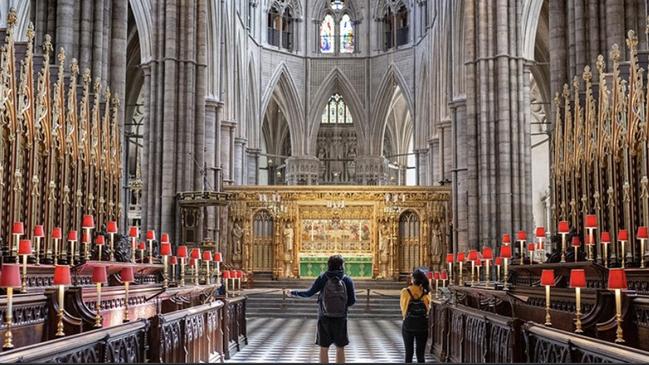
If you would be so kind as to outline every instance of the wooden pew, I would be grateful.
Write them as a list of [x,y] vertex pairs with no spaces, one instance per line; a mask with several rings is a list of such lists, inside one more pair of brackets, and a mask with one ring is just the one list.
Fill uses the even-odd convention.
[[245,310],[246,306],[246,296],[237,296],[235,297],[222,297],[226,304],[222,320],[224,352],[224,356],[226,360],[229,359],[244,346],[248,344],[246,322],[246,314]]

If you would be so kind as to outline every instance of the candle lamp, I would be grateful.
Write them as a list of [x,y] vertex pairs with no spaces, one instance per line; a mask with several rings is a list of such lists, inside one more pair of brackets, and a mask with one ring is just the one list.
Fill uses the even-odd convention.
[[545,261],[544,256],[545,247],[544,245],[545,235],[546,235],[544,227],[541,226],[536,228],[535,233],[538,242],[535,246],[536,250],[539,254],[540,255],[539,262],[542,263]]
[[238,293],[241,291],[241,282],[242,272],[239,270],[234,270],[232,274],[234,282],[233,287],[235,288],[235,292]]
[[503,271],[504,269],[503,276],[504,287],[506,291],[508,288],[508,264],[509,264],[508,260],[511,259],[512,255],[512,250],[511,246],[502,246],[500,250],[500,256],[502,257],[503,263]]
[[97,235],[99,236],[95,237],[95,244],[97,245],[98,255],[98,261],[101,261],[102,259],[102,255],[103,247],[105,243],[105,239],[103,235]]
[[70,259],[69,261],[71,266],[74,266],[75,264],[76,249],[75,245],[78,240],[77,230],[71,230],[68,232],[67,241],[69,242],[70,246]]
[[216,263],[217,279],[217,286],[220,286],[221,284],[220,271],[220,264],[222,261],[223,260],[221,252],[215,252],[213,257],[213,261]]
[[501,271],[502,261],[502,257],[496,257],[494,261],[494,263],[496,267],[496,281],[499,282],[501,281]]
[[[148,261],[151,265],[153,262],[153,242],[155,239],[155,231],[153,230],[148,230],[146,233],[146,240],[148,244]],[[144,262],[143,258],[141,262]]]
[[482,260],[479,254],[478,253],[478,257],[475,262],[476,274],[476,279],[479,283],[481,281],[480,270],[480,269],[482,266]]
[[507,246],[511,244],[511,237],[509,233],[504,233],[502,239],[502,244]]
[[439,283],[440,275],[437,271],[433,273],[433,278],[435,282],[435,297],[438,298],[439,298],[439,290],[438,292],[439,287]]
[[23,222],[14,222],[12,226],[12,235],[14,238],[11,250],[11,255],[16,257],[16,263],[19,263],[19,256],[17,252],[18,252],[20,237],[21,236],[25,234]]
[[581,244],[579,237],[579,236],[576,235],[572,237],[571,244],[574,249],[574,262],[578,262],[578,251]]
[[82,228],[84,232],[82,235],[83,242],[85,243],[84,257],[86,261],[90,261],[89,248],[91,241],[91,230],[95,228],[94,219],[92,215],[84,215],[82,221]]
[[121,269],[120,274],[121,281],[123,282],[125,291],[125,302],[123,322],[129,322],[129,284],[134,281],[134,273],[132,267],[125,267]]
[[485,286],[489,286],[490,276],[490,262],[493,258],[493,251],[491,247],[485,246],[483,248],[482,254],[485,264]]
[[442,280],[442,287],[445,288],[446,286],[446,282],[449,278],[449,276],[446,271],[442,271],[440,274],[440,280]]
[[546,298],[546,309],[545,326],[551,326],[550,305],[550,287],[555,285],[554,271],[550,270],[544,269],[541,276],[541,286],[545,286]]
[[185,270],[186,260],[188,256],[188,251],[187,246],[183,245],[182,245],[178,247],[177,251],[177,255],[180,259],[180,287],[185,286]]
[[621,268],[625,268],[625,261],[626,255],[625,248],[625,244],[628,240],[628,233],[626,229],[622,229],[618,231],[618,235],[617,236],[620,243]]
[[[426,274],[426,276],[429,282],[429,287],[432,288],[433,286],[432,279],[433,281],[433,272],[431,271],[427,271]],[[410,283],[412,280],[412,275],[409,275],[410,279]]]
[[458,285],[462,286],[464,285],[463,274],[463,266],[465,259],[465,253],[463,252],[459,252],[457,256],[457,260],[459,265],[459,280]]
[[453,265],[455,260],[454,254],[452,253],[448,253],[446,257],[446,261],[448,266],[448,272],[451,279],[452,280]]
[[111,261],[115,261],[114,250],[114,235],[119,232],[118,231],[117,222],[115,221],[109,221],[108,223],[107,221],[106,231],[109,235],[109,241],[110,241],[109,245],[110,255],[109,260]]
[[92,282],[95,283],[97,296],[95,308],[96,308],[95,321],[94,327],[101,328],[102,326],[103,319],[101,315],[101,298],[102,284],[107,284],[107,272],[105,266],[93,266]]
[[583,333],[581,325],[581,288],[586,288],[585,270],[581,269],[572,269],[570,275],[570,280],[569,287],[575,289],[576,307],[575,329],[574,333]]
[[470,250],[468,255],[468,259],[471,263],[471,285],[472,287],[475,283],[475,271],[476,261],[478,258],[477,251],[475,250]]
[[5,327],[3,345],[3,349],[6,350],[14,348],[13,341],[12,327],[13,323],[13,292],[15,288],[20,288],[22,284],[21,283],[20,268],[18,264],[3,264],[1,273],[0,274],[0,287],[5,288],[7,297],[7,303],[5,311]]
[[171,254],[171,244],[168,242],[162,242],[160,248],[160,255],[162,256],[163,262],[163,288],[168,288],[169,281],[168,278],[168,259]]
[[[524,265],[525,254],[524,249],[526,241],[526,232],[524,231],[519,231],[517,234],[517,239],[520,245],[520,265]],[[530,260],[531,262],[531,257]]]
[[138,228],[135,226],[131,226],[129,230],[129,237],[131,241],[131,261],[132,263],[136,263],[136,256],[137,242],[137,238],[139,235]]
[[[52,230],[51,235],[52,240],[53,238],[54,244],[54,250],[53,259],[54,265],[58,265],[59,251],[59,247],[60,241],[62,238],[62,231],[60,227],[54,227]],[[63,250],[61,250],[61,254],[63,254]]]
[[596,244],[594,234],[594,232],[597,228],[597,215],[586,215],[584,221],[584,225],[588,232],[588,239],[585,239],[585,242],[588,247],[588,261],[592,261],[594,260],[593,256],[592,247]]
[[18,255],[23,257],[22,270],[21,292],[27,292],[27,264],[28,256],[32,254],[32,247],[30,239],[21,239],[19,243],[18,251]]
[[558,232],[561,236],[562,243],[561,250],[561,263],[565,263],[566,262],[565,258],[566,252],[566,237],[569,233],[570,231],[569,222],[567,221],[560,221],[558,224]]
[[138,248],[140,252],[140,263],[144,263],[144,253],[146,249],[146,245],[144,241],[141,241],[138,246]]
[[627,289],[627,280],[625,270],[621,268],[609,268],[608,285],[608,289],[616,291],[615,292],[616,318],[617,322],[617,327],[615,343],[624,343],[622,324],[622,313],[621,290]]
[[176,267],[178,263],[178,261],[177,256],[170,256],[169,259],[169,263],[171,266],[171,281],[172,283],[176,283]]
[[585,245],[587,248],[587,260],[590,262],[594,261],[593,254],[593,252],[592,252],[594,244],[592,235],[588,234],[585,238]]
[[211,278],[210,263],[212,260],[212,256],[211,251],[207,250],[204,250],[202,254],[202,259],[205,263],[206,267],[205,274],[205,281],[206,285],[210,285],[211,283]]
[[637,230],[637,237],[640,242],[640,249],[639,253],[640,257],[640,268],[645,268],[645,241],[649,238],[648,227],[644,226],[640,226]]
[[606,231],[602,231],[601,234],[600,241],[602,249],[602,257],[603,265],[608,268],[608,246],[611,242],[610,233]]
[[41,241],[45,236],[44,231],[44,229],[42,225],[36,225],[34,226],[33,235],[33,239],[35,243],[36,248],[35,253],[35,263],[36,265],[40,265],[40,261]]
[[231,276],[231,274],[230,270],[224,270],[222,273],[223,278],[225,282],[225,287],[226,297],[229,291],[229,280]]
[[528,250],[530,262],[530,265],[533,265],[535,249],[535,244],[533,243],[529,243],[528,246]]
[[58,310],[57,315],[58,319],[57,326],[57,330],[55,336],[60,337],[65,336],[64,329],[63,319],[64,315],[64,293],[66,285],[71,285],[70,265],[55,265],[53,284],[58,287]]
[[199,280],[199,273],[200,263],[197,261],[199,260],[201,255],[200,250],[199,248],[193,248],[191,252],[191,256],[194,270],[193,269],[194,275],[195,284],[196,286],[200,285]]

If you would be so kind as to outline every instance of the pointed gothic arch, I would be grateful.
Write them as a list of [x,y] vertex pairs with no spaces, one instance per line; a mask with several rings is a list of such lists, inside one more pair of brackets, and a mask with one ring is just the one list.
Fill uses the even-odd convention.
[[248,86],[246,96],[246,115],[247,131],[246,135],[249,147],[254,148],[259,148],[260,129],[262,121],[260,116],[259,103],[259,89],[257,75],[257,65],[256,60],[252,51],[248,52],[248,59],[247,80]]

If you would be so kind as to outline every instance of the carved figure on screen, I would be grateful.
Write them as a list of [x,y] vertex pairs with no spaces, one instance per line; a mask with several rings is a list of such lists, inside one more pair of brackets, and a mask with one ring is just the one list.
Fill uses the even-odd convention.
[[383,224],[380,226],[379,243],[379,270],[380,268],[379,277],[382,278],[386,278],[388,275],[388,267],[390,247],[390,230],[388,224]]
[[293,261],[293,245],[294,235],[293,228],[288,223],[284,228],[283,232],[284,242],[284,272],[286,277],[293,277],[293,269],[292,265]]
[[233,248],[233,254],[236,255],[240,255],[241,253],[241,243],[242,237],[244,232],[241,226],[238,222],[234,222],[233,227],[231,232],[232,236]]

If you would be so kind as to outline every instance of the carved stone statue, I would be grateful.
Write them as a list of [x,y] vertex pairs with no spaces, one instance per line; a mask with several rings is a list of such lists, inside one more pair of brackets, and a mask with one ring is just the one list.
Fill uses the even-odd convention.
[[233,247],[233,256],[237,256],[241,255],[241,242],[243,235],[244,232],[239,222],[234,222],[231,233],[232,237]]
[[293,251],[294,235],[293,228],[288,223],[284,228],[283,232],[284,242],[284,273],[287,278],[293,277],[292,271],[293,255]]
[[379,278],[388,278],[388,269],[390,246],[390,230],[388,224],[383,224],[380,226],[379,237]]

